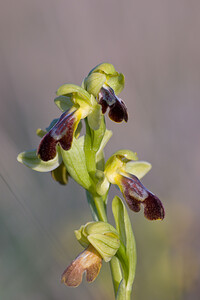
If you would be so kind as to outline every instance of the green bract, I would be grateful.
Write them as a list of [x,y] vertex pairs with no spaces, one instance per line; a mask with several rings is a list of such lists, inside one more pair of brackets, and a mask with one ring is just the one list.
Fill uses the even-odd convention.
[[[122,264],[124,274],[125,282],[122,284],[126,286],[126,289],[123,285],[120,288],[126,291],[127,297],[123,298],[124,297],[118,298],[122,300],[127,299],[129,294],[131,293],[132,285],[134,280],[136,264],[136,248],[135,239],[132,231],[131,224],[128,214],[124,205],[122,201],[119,197],[115,196],[112,203],[112,209],[115,220],[116,226],[116,228],[119,234],[121,243],[122,243],[124,247],[119,251],[119,255],[118,256]],[[119,292],[120,294],[120,289]]]

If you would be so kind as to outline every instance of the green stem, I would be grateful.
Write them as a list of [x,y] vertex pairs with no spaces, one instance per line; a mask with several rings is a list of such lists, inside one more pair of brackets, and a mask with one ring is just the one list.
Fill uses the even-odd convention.
[[93,196],[94,201],[96,209],[98,216],[99,221],[102,221],[107,222],[107,217],[106,210],[102,197],[98,196]]
[[[86,128],[86,132],[84,145],[84,149],[86,161],[87,169],[91,177],[95,183],[96,164],[96,153],[98,150],[104,135],[105,131],[105,122],[104,117],[102,117],[101,124],[99,130],[93,131],[89,126],[87,119],[85,119]],[[95,188],[95,184],[94,184],[90,190],[86,192],[87,197],[90,208],[92,212],[93,218],[95,221],[100,220],[98,221],[108,222],[106,210],[107,204],[107,192],[104,196],[99,196],[96,192]],[[120,265],[118,258],[114,256],[110,262],[111,274],[113,282],[115,297],[116,298],[120,282],[122,281],[122,273]],[[104,167],[104,157],[102,157],[102,162]]]
[[[91,202],[92,198],[93,198],[94,203],[95,207],[96,215],[99,221],[102,221],[107,222],[106,205],[104,200],[105,197],[96,196],[91,195],[88,191],[87,194],[87,198],[89,198],[88,202]],[[122,279],[122,274],[120,264],[118,258],[114,256],[110,262],[110,266],[112,279],[114,288],[115,298],[117,295],[117,290],[118,292],[119,285]],[[94,215],[94,211],[93,213],[94,206],[89,205],[92,211],[93,217]]]

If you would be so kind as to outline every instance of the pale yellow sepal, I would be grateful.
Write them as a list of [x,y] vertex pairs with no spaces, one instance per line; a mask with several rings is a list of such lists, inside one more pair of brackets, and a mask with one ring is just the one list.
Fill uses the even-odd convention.
[[47,172],[51,171],[55,169],[60,165],[62,161],[62,158],[59,151],[57,153],[54,159],[47,161],[49,162],[42,161],[42,160],[38,158],[37,153],[36,154],[37,150],[36,149],[32,150],[23,152],[18,155],[17,160],[21,163],[34,170],[40,172]]

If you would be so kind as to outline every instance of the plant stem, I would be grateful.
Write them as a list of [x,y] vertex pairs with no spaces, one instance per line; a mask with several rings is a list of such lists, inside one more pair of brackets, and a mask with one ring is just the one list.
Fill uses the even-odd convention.
[[[103,116],[101,120],[101,125],[98,131],[93,131],[89,126],[87,119],[85,119],[86,131],[84,146],[84,150],[85,154],[87,169],[89,174],[94,181],[95,179],[95,174],[97,166],[96,165],[96,154],[99,148],[105,132],[105,120]],[[95,184],[94,184],[91,190],[86,192],[87,198],[90,208],[92,212],[93,218],[96,222],[97,220],[105,222],[108,222],[106,209],[107,205],[107,196],[108,190],[104,196],[100,196],[96,193]],[[117,297],[117,294],[120,283],[122,280],[122,273],[120,265],[118,258],[114,256],[111,260],[110,263],[111,274],[114,288],[115,298]],[[104,156],[102,156],[101,160],[101,165],[104,166]]]
[[[103,201],[104,198],[100,196],[96,196],[90,195],[92,194],[88,192],[86,193],[88,200],[88,202],[91,203],[93,197],[93,199],[95,207],[95,212],[96,210],[98,220],[101,221],[107,222],[107,217],[106,210],[105,201]],[[120,264],[118,258],[114,256],[110,262],[111,275],[112,277],[113,285],[114,289],[115,297],[117,296],[117,292],[119,287],[119,285],[122,279],[122,274]],[[94,206],[92,205],[90,205],[90,207],[92,211],[93,216],[94,216],[93,209],[94,211]]]

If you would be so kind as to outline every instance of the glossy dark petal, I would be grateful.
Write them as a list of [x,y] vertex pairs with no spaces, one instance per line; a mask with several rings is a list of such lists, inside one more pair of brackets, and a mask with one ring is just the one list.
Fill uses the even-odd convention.
[[154,220],[163,219],[165,215],[164,208],[161,202],[157,196],[156,196],[147,189],[144,186],[141,182],[136,176],[129,174],[129,177],[122,176],[121,181],[121,186],[123,194],[128,205],[130,209],[136,212],[140,211],[141,205],[142,203],[144,206],[144,214],[146,218],[150,220]]
[[104,101],[102,97],[99,101],[100,106],[101,104],[102,109],[102,113],[105,114],[107,110],[108,106],[107,102],[105,100]]
[[114,90],[110,87],[105,85],[100,89],[99,96],[99,103],[102,107],[102,113],[105,114],[105,111],[106,113],[108,107],[110,108],[109,115],[110,119],[114,121],[119,123],[123,121],[123,119],[126,123],[128,120],[128,115],[126,106],[124,102],[119,98],[115,95]]
[[143,201],[144,209],[144,214],[147,219],[152,220],[164,219],[165,213],[164,208],[161,202],[158,197],[154,195],[151,193],[150,192],[148,198]]
[[40,158],[44,161],[48,161],[52,159],[56,156],[56,145],[59,143],[61,147],[65,150],[69,150],[71,147],[74,132],[77,121],[77,119],[74,112],[69,113],[69,111],[65,111],[61,116],[57,122],[48,133],[44,136],[39,145],[38,150],[37,152]]
[[109,115],[110,119],[118,123],[122,122],[124,120],[126,123],[128,120],[128,116],[127,109],[124,103],[121,99],[118,98],[116,101],[116,103],[111,106],[110,107]]
[[48,132],[42,139],[40,143],[38,148],[37,153],[42,160],[44,161],[48,161],[53,159],[56,155],[56,148],[57,142]]

